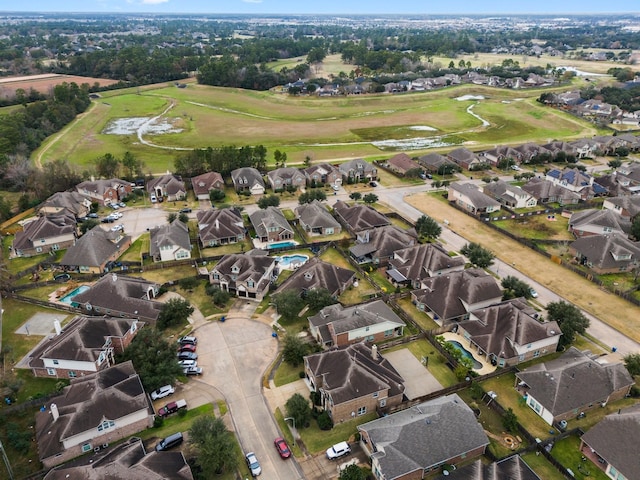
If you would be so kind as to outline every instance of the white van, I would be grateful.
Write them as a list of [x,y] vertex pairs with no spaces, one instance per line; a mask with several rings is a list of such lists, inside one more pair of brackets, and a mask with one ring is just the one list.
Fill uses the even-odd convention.
[[326,454],[327,458],[331,460],[336,459],[345,455],[350,454],[351,450],[347,442],[341,442],[334,445],[328,449],[327,448]]

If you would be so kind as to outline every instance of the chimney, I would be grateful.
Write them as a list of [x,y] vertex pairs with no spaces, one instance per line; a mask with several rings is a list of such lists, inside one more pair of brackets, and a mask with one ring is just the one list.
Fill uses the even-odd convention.
[[59,320],[55,319],[54,322],[54,327],[56,334],[56,335],[60,335],[62,332],[61,325]]
[[215,228],[218,229],[219,229],[219,221],[216,217],[215,224]]
[[377,361],[379,358],[377,345],[373,344],[371,348],[371,355],[373,360]]
[[117,275],[116,273],[112,273],[112,281],[115,282],[117,281]]
[[50,406],[50,409],[53,416],[54,422],[59,418],[59,412],[56,404],[54,403],[53,402]]

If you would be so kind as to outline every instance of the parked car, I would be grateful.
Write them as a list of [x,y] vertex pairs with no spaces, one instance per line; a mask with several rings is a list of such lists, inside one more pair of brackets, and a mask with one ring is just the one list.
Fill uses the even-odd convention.
[[174,402],[170,402],[165,405],[158,410],[158,416],[165,417],[178,411],[179,410],[187,407],[187,403],[183,398]]
[[261,468],[256,456],[254,452],[250,452],[245,455],[246,462],[253,477],[257,476],[261,474]]
[[118,202],[118,206],[121,208],[125,208],[127,205],[123,202]]
[[536,290],[532,288],[529,290],[531,298],[537,298],[538,296],[538,294]]
[[157,400],[161,398],[163,398],[172,394],[176,392],[173,386],[169,385],[165,385],[152,392],[151,395],[152,400]]
[[150,195],[150,200],[152,203],[156,203],[157,202],[157,198],[154,194]]
[[190,367],[196,367],[197,365],[197,361],[195,360],[179,360],[178,362],[181,366],[185,368]]
[[118,210],[120,208],[118,204],[116,203],[112,203],[108,204],[109,207],[115,210]]
[[193,336],[183,336],[178,339],[178,343],[181,345],[184,345],[188,344],[197,345],[197,338]]
[[156,451],[164,451],[179,445],[183,442],[183,436],[181,432],[177,432],[165,438],[158,443],[155,448]]
[[192,209],[187,207],[180,209],[180,213],[191,213],[192,211]]
[[197,360],[198,356],[197,354],[193,352],[182,351],[177,354],[179,360]]
[[89,213],[87,216],[94,219],[98,218],[98,214],[94,212],[93,213]]
[[186,375],[200,375],[204,372],[203,371],[202,367],[193,366],[189,366],[184,368],[183,373]]
[[179,351],[182,352],[195,352],[197,347],[195,346],[197,345],[189,344],[184,344],[186,345],[181,345]]
[[372,181],[370,183],[369,181],[369,186],[373,187],[377,187],[378,184],[376,183],[378,182]]
[[114,225],[111,229],[111,231],[117,232],[115,231],[120,231],[124,230],[124,225],[120,224],[116,225]]
[[113,212],[108,216],[115,218],[115,219],[119,219],[123,217],[123,213],[118,211],[114,212]]
[[333,185],[332,188],[334,191],[338,191],[340,190],[340,186],[338,185]]
[[327,458],[331,460],[336,459],[345,455],[349,454],[351,451],[350,447],[347,442],[341,442],[334,445],[328,449],[327,448],[326,454]]
[[112,217],[108,216],[101,220],[102,223],[111,223],[115,222],[116,219]]
[[521,168],[517,165],[513,165],[512,164],[511,169],[515,171],[519,171],[520,169]]
[[286,442],[282,437],[277,437],[274,441],[275,446],[281,458],[286,459],[290,457],[291,455],[291,451],[288,446]]

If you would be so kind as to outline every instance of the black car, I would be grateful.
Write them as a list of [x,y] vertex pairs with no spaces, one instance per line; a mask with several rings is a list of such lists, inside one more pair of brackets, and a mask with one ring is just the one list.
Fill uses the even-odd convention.
[[114,223],[116,218],[110,217],[109,216],[104,218],[100,221],[103,223]]
[[372,181],[368,183],[370,184],[369,185],[372,187],[377,187],[377,182],[373,181]]
[[181,351],[182,352],[178,352],[177,356],[179,360],[197,360],[198,356],[195,352]]
[[180,209],[180,213],[191,213],[192,211],[192,209],[187,207]]

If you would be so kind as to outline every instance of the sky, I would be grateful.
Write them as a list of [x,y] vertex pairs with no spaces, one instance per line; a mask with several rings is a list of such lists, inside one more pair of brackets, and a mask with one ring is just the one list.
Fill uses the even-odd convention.
[[601,0],[538,0],[531,2],[496,0],[456,0],[452,1],[432,0],[405,0],[398,2],[390,2],[386,0],[325,0],[321,1],[297,0],[51,0],[30,0],[24,3],[5,0],[0,0],[0,11],[60,12],[155,13],[205,13],[209,14],[230,13],[253,14],[315,14],[319,13],[334,14],[510,14],[527,13],[552,14],[623,13],[640,12],[640,7],[634,2],[605,2]]

